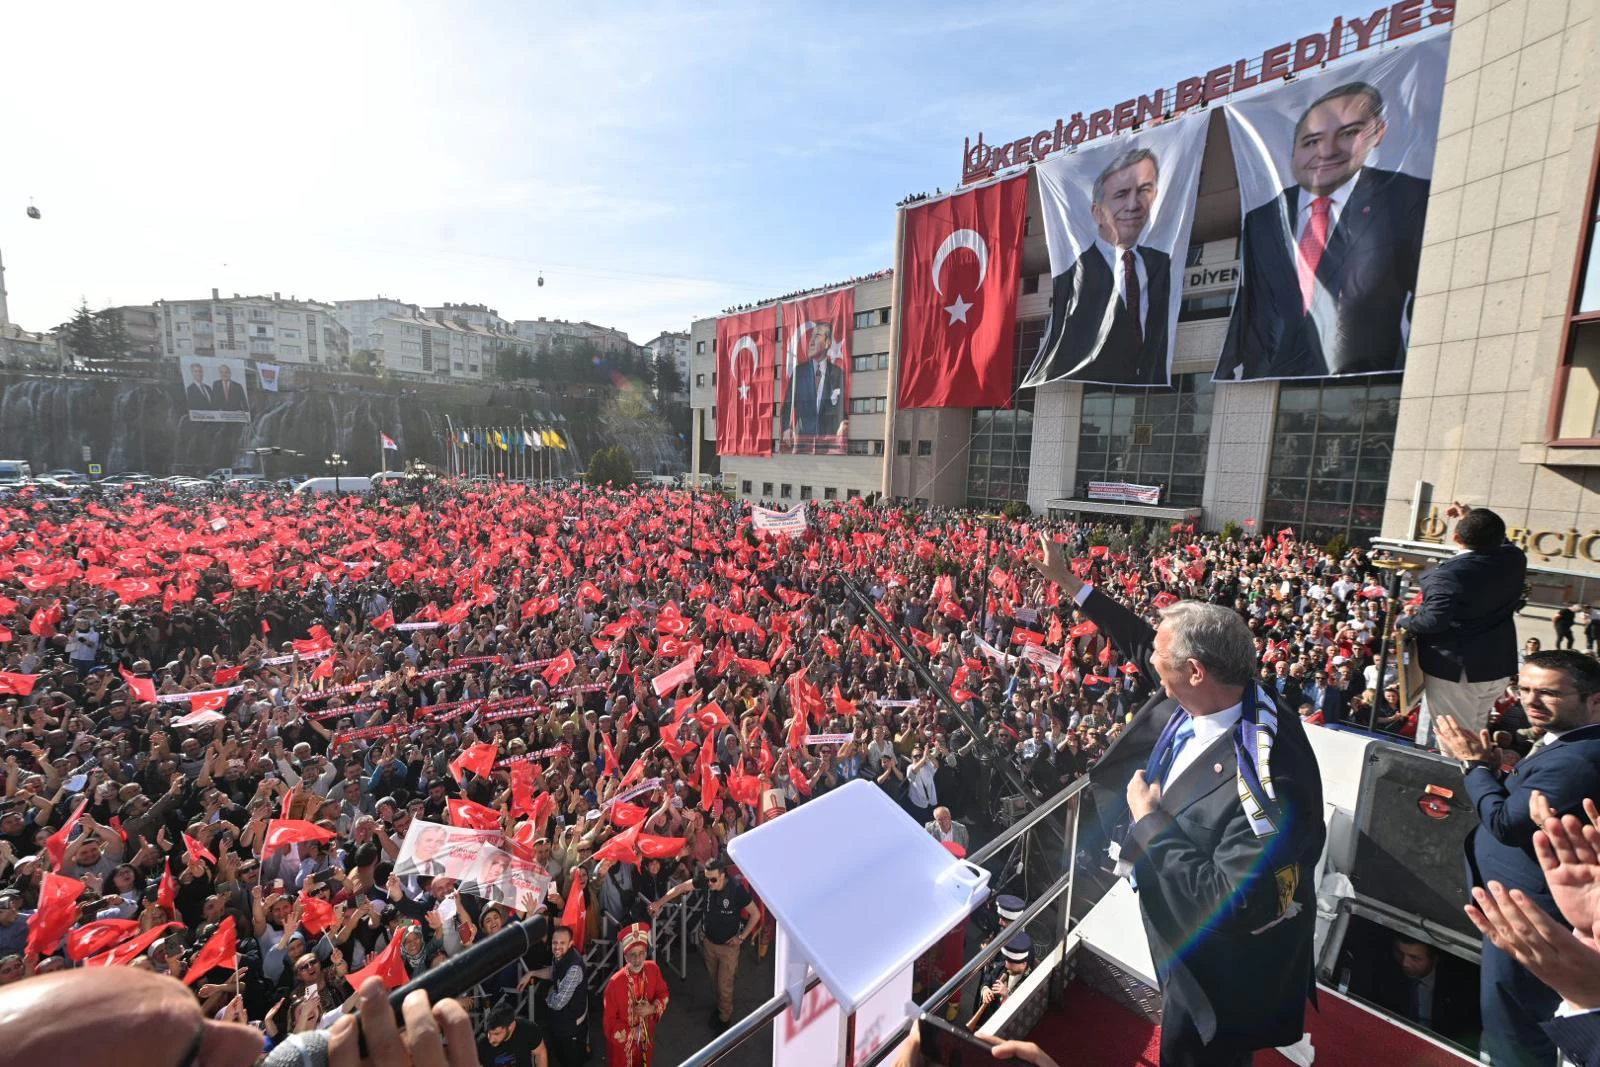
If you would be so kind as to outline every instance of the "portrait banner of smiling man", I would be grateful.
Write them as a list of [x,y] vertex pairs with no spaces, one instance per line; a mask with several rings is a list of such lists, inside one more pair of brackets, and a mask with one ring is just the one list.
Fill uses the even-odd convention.
[[1023,384],[1031,387],[1058,380],[1138,386],[1167,386],[1197,184],[1205,143],[1208,116],[1200,114],[1047,158],[1035,168],[1053,280],[1051,325]]
[[854,290],[846,288],[785,303],[782,307],[784,353],[779,416],[779,451],[787,454],[846,454],[854,301]]
[[1225,109],[1242,199],[1241,280],[1215,376],[1218,381],[1279,379],[1397,372],[1404,366],[1432,170],[1449,37],[1437,37],[1366,58],[1341,62],[1330,70],[1228,103]]

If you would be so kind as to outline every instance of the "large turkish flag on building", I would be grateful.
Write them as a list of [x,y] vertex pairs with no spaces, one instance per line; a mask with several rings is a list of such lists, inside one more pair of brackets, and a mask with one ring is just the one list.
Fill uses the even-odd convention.
[[775,305],[753,311],[726,316],[718,319],[716,344],[717,398],[717,448],[719,455],[767,456],[772,454],[776,364],[775,355],[776,314]]
[[1027,177],[1022,175],[906,210],[904,242],[898,400],[899,408],[944,407],[1010,407],[1014,386],[1015,313],[1026,215]]

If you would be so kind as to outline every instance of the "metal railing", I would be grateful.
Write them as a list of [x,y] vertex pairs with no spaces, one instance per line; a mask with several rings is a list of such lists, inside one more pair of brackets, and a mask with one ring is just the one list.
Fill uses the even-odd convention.
[[[1090,782],[1085,774],[968,856],[970,861],[991,870],[990,895],[1009,891],[1005,888],[1019,876],[1022,880],[1022,898],[1031,902],[1013,926],[1017,929],[1035,929],[1047,919],[1053,936],[1047,940],[1035,935],[1036,957],[1041,958],[1065,937],[1072,921],[1080,798]],[[779,992],[735,1023],[729,1029],[684,1061],[683,1067],[707,1067],[718,1062],[766,1030],[791,1006],[787,992]],[[992,938],[918,1008],[933,1013],[961,991],[976,973],[998,956],[1005,944],[1002,938]],[[883,1061],[909,1030],[909,1018],[860,1067]],[[1024,890],[1041,869],[1056,875],[1036,897]],[[802,997],[821,981],[814,975],[806,981]],[[1034,838],[1044,833],[1052,838],[1060,831],[1059,839],[1036,843]]]

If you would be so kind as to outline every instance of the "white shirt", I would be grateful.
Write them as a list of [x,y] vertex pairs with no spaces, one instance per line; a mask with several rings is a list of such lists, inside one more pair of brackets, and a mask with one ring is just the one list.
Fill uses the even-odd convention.
[[[1327,238],[1331,239],[1343,208],[1348,201],[1355,185],[1361,175],[1360,171],[1326,196],[1331,200]],[[1296,250],[1309,225],[1312,215],[1312,204],[1318,198],[1302,187],[1299,192],[1295,236]]]
[[1242,716],[1242,702],[1214,714],[1202,716],[1191,715],[1190,722],[1194,730],[1194,735],[1174,757],[1163,780],[1163,790],[1170,783],[1176,781],[1188,767],[1194,764],[1211,744],[1232,730]]
[[1139,291],[1138,320],[1143,331],[1148,320],[1149,300],[1149,287],[1147,270],[1144,260],[1136,249],[1123,249],[1112,245],[1100,237],[1096,237],[1095,245],[1112,269],[1115,282],[1115,293],[1117,298],[1122,298],[1127,293],[1126,274],[1123,252],[1132,251]]
[[908,776],[908,800],[914,807],[933,807],[938,803],[935,786],[935,771],[931,760],[920,768],[911,772]]

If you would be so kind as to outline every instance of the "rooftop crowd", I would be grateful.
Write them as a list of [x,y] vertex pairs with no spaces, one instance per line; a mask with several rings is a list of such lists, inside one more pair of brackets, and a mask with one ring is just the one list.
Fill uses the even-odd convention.
[[[366,974],[395,986],[527,913],[544,913],[549,944],[487,984],[485,1009],[529,988],[553,1063],[584,1062],[594,1020],[579,946],[606,938],[643,960],[637,929],[691,887],[711,895],[704,935],[718,1003],[708,1026],[727,1026],[739,954],[764,951],[771,932],[723,860],[729,839],[854,778],[872,777],[937,837],[965,846],[968,826],[987,826],[1001,782],[994,759],[1013,759],[1033,791],[1046,796],[1090,767],[1148,693],[1148,684],[1033,566],[1041,532],[1066,543],[1077,573],[1146,615],[1180,597],[1237,607],[1256,636],[1265,682],[1309,720],[1369,722],[1379,681],[1374,661],[1383,608],[1381,577],[1359,548],[1335,558],[1285,531],[1226,540],[1185,527],[1122,530],[1047,520],[989,521],[970,513],[822,503],[804,536],[756,534],[747,511],[719,496],[672,491],[436,485],[411,496],[310,498],[261,491],[208,500],[143,492],[70,500],[17,494],[0,503],[0,705],[5,783],[0,818],[0,984],[73,966],[122,965],[183,977],[208,1015],[260,1026],[269,1043],[338,1018]],[[499,831],[505,850],[549,878],[511,900],[463,892],[460,880],[394,872],[414,820]],[[978,726],[974,738],[831,577],[850,578]],[[668,1004],[663,994],[613,1029],[608,995],[603,1030],[614,1062],[635,1061]],[[489,1040],[531,1042],[540,1031],[499,1008],[486,1019]],[[1376,728],[1402,732],[1415,724],[1403,712],[1377,714]],[[705,1020],[669,1017],[662,1026],[708,1029]]]

